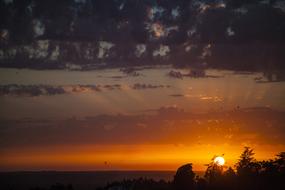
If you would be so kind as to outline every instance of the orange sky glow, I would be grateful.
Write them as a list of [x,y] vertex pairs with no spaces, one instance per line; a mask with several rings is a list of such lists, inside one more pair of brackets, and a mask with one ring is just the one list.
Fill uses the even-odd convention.
[[[8,170],[63,170],[70,171],[93,170],[175,170],[181,165],[188,163],[193,163],[194,170],[199,171],[205,170],[206,168],[205,164],[210,163],[213,156],[218,155],[225,154],[226,166],[234,166],[243,148],[242,146],[231,146],[226,144],[224,145],[200,145],[195,146],[173,145],[114,145],[100,146],[96,145],[72,146],[67,146],[47,147],[16,150],[8,150],[0,159],[0,168]],[[255,150],[256,154],[256,158],[260,160],[265,159],[272,158],[280,151],[284,150],[285,146],[275,146],[257,147]]]
[[[74,71],[39,71],[4,69],[0,70],[1,76],[0,84],[22,84],[18,86],[8,86],[11,92],[0,97],[1,106],[0,111],[0,168],[4,171],[35,170],[66,170],[70,171],[95,170],[175,170],[180,166],[187,163],[193,163],[194,170],[199,171],[207,169],[205,165],[210,163],[212,158],[223,154],[226,161],[225,166],[234,166],[245,146],[249,146],[255,150],[255,158],[259,160],[270,159],[280,152],[285,150],[284,116],[285,104],[284,100],[285,88],[284,83],[258,83],[253,79],[262,77],[261,73],[240,74],[230,71],[207,70],[207,75],[216,77],[173,79],[166,75],[173,68],[165,67],[138,70],[142,74],[136,77],[114,78],[123,75],[119,69],[112,69],[82,72]],[[34,89],[42,90],[43,85],[34,85],[34,78],[37,78],[36,84],[43,84],[54,85],[59,88],[63,86],[64,94],[48,94],[45,90],[40,96],[32,96],[25,91],[31,84]],[[95,92],[90,84],[97,84]],[[188,70],[179,70],[187,74]],[[111,87],[116,84],[116,88]]]

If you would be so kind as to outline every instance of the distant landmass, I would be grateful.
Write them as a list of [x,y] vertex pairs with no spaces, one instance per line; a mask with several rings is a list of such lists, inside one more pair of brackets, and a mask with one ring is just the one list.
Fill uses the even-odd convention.
[[[50,171],[28,172],[22,172],[4,172],[0,173],[1,183],[0,187],[3,187],[0,189],[15,189],[28,190],[36,187],[47,188],[58,183],[65,185],[73,184],[72,185],[74,189],[87,190],[95,190],[96,188],[105,186],[109,183],[116,181],[120,181],[126,179],[132,179],[145,178],[152,179],[157,181],[162,180],[168,181],[172,180],[174,175],[175,175],[175,171],[92,171],[72,172]],[[203,172],[197,172],[202,173]]]

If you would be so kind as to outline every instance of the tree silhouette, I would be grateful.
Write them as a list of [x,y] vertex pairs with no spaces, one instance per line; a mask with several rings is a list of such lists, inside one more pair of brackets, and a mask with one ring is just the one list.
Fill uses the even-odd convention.
[[196,184],[196,186],[195,186],[197,190],[202,190],[206,189],[207,185],[207,182],[204,178],[197,176],[195,180]]
[[259,180],[258,177],[259,171],[261,168],[260,163],[259,163],[255,160],[254,155],[255,154],[251,148],[249,147],[244,147],[244,150],[240,157],[236,166],[238,178],[239,183],[238,184],[240,188],[245,189],[257,189],[259,185],[258,185]]
[[173,182],[175,190],[189,190],[194,189],[194,180],[195,174],[192,170],[192,164],[188,164],[184,165],[179,168],[178,169],[174,177],[174,181]]
[[260,182],[259,184],[261,188],[259,189],[285,189],[284,181],[285,179],[285,153],[283,152],[282,152],[278,154],[274,160],[272,160],[264,161],[260,162],[261,168],[259,172],[259,176]]
[[274,162],[275,162],[276,165],[277,163],[278,168],[278,172],[283,173],[281,174],[285,175],[285,152],[282,152],[278,154],[277,157]]
[[[223,166],[220,166],[212,160],[207,166],[204,177],[196,176],[192,169],[192,164],[187,164],[178,168],[176,173],[172,182],[167,182],[162,180],[158,181],[151,179],[144,178],[132,179],[125,179],[121,181],[117,181],[110,183],[104,187],[97,188],[97,190],[285,190],[285,152],[278,153],[274,159],[258,161],[254,158],[254,151],[249,147],[245,147],[237,163],[235,168]],[[38,187],[30,188],[30,190],[73,190],[73,185],[65,185],[60,183],[56,183],[48,188]],[[22,188],[7,187],[1,188],[0,184],[0,189],[20,189]]]
[[254,174],[259,171],[258,170],[259,167],[254,157],[254,153],[255,154],[252,149],[249,147],[245,147],[243,152],[240,157],[237,164],[236,163],[237,174],[240,176],[249,176]]
[[236,186],[237,188],[237,175],[233,168],[231,167],[229,167],[223,174],[223,186],[224,188],[222,189],[235,189]]
[[285,190],[285,152],[282,152],[277,155],[275,159],[263,161],[257,161],[254,157],[254,153],[253,149],[246,146],[234,168],[219,165],[212,160],[207,166],[204,177],[196,176],[192,169],[192,164],[187,164],[178,168],[172,183],[158,182],[150,180],[136,180],[118,183],[114,183],[99,190],[122,189],[147,190]]
[[207,182],[210,189],[220,189],[222,185],[222,183],[221,185],[223,178],[222,180],[223,172],[223,166],[221,166],[214,162],[214,158],[213,158],[211,163],[209,164],[208,165],[207,169],[205,173],[205,178]]

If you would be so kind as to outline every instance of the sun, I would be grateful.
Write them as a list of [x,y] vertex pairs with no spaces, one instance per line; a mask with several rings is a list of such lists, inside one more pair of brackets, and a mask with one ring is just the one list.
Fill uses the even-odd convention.
[[223,157],[219,156],[218,156],[214,158],[214,163],[218,165],[219,166],[223,166],[225,163],[225,159]]

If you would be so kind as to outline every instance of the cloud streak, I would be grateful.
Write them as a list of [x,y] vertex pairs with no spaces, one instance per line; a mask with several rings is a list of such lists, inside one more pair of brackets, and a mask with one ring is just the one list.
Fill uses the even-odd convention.
[[[123,86],[124,85],[118,84],[114,84],[108,85],[110,84],[102,85],[48,85],[26,85],[11,84],[7,85],[0,85],[0,96],[4,96],[8,95],[13,96],[26,96],[30,97],[43,96],[53,96],[58,95],[75,93],[100,92],[108,90],[122,90]],[[168,85],[156,85],[140,83],[134,83],[136,84],[126,86],[128,89],[137,90],[155,89],[162,88],[169,88],[172,86]]]

